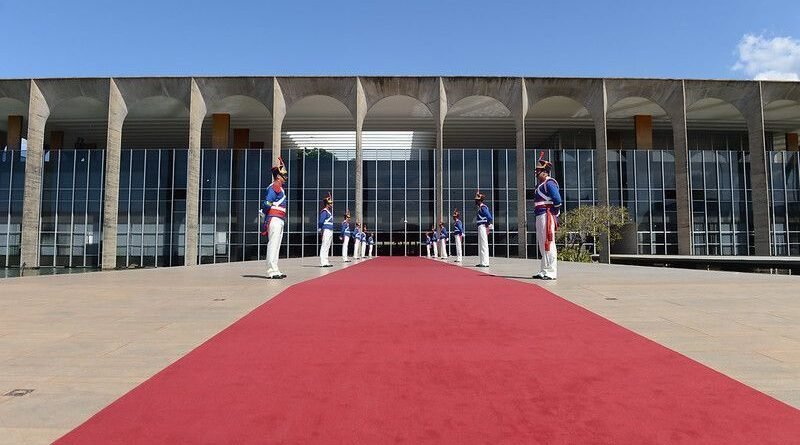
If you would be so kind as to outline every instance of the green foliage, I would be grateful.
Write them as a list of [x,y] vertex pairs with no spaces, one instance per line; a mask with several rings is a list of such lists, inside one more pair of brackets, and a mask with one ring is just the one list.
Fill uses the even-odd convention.
[[591,255],[589,251],[579,246],[568,246],[558,251],[558,259],[562,261],[581,262],[591,262]]
[[[620,239],[622,227],[630,221],[630,216],[626,208],[614,206],[583,206],[569,210],[559,217],[559,228],[556,233],[556,240],[564,243],[565,247],[561,250],[565,253],[559,257],[569,261],[584,261],[580,258],[591,257],[585,246],[588,241],[598,239],[604,235],[608,237],[610,242]],[[579,259],[567,259],[568,256]]]

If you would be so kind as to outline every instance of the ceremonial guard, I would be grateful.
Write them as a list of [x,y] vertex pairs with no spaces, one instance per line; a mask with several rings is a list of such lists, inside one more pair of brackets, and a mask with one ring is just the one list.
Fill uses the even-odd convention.
[[369,233],[368,240],[368,257],[371,258],[373,257],[373,251],[375,242],[373,233]]
[[329,257],[332,245],[333,235],[333,230],[334,226],[333,221],[334,217],[332,211],[333,200],[330,193],[322,201],[323,207],[320,213],[318,221],[318,231],[321,231],[322,235],[322,241],[320,251],[320,267],[332,267],[329,261]]
[[478,213],[476,219],[478,234],[479,262],[475,267],[489,267],[489,256],[488,235],[493,227],[493,217],[491,212],[487,205],[484,202],[485,196],[478,191],[474,198]]
[[287,205],[287,196],[283,187],[288,180],[288,173],[282,158],[279,158],[279,164],[271,169],[273,181],[267,189],[260,213],[264,220],[262,234],[268,236],[267,253],[267,276],[271,279],[279,279],[287,277],[278,269],[278,260],[285,222]]
[[342,259],[344,263],[350,262],[348,255],[348,248],[350,240],[351,235],[350,224],[349,226],[350,214],[348,209],[345,213],[344,218],[342,222],[342,226],[341,230],[340,239],[343,243],[342,248]]
[[454,227],[453,233],[456,249],[456,258],[455,262],[462,262],[462,246],[464,231],[463,224],[460,219],[460,215],[458,209],[455,209],[453,213]]
[[532,277],[547,280],[557,280],[557,253],[554,236],[558,225],[558,218],[562,201],[559,186],[556,180],[550,176],[552,165],[549,161],[544,160],[544,152],[541,152],[535,171],[538,182],[534,200],[534,210],[537,241],[541,258],[541,271]]
[[354,228],[352,233],[352,237],[354,242],[354,254],[353,256],[354,260],[358,260],[360,258],[361,248],[361,238],[360,225],[357,221]]
[[361,246],[362,251],[361,249],[360,255],[362,259],[366,259],[367,247],[367,229],[368,231],[366,224],[364,224],[362,230],[360,234],[361,236],[360,240]]
[[447,246],[447,242],[449,235],[446,227],[445,226],[444,221],[440,222],[439,239],[439,247],[441,258],[446,260],[448,257]]
[[425,242],[427,253],[427,258],[431,258],[431,243],[432,245],[431,238],[431,233],[426,231],[425,236]]
[[438,251],[438,232],[435,227],[435,224],[431,229],[431,241],[433,252],[433,257],[438,259],[439,256]]

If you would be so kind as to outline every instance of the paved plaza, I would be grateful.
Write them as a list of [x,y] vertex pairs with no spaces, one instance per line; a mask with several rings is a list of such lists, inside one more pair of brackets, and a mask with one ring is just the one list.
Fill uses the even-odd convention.
[[[60,436],[292,284],[340,270],[341,264],[322,270],[314,258],[282,261],[282,268],[290,277],[285,280],[266,280],[263,261],[202,266],[2,279],[0,283],[0,395],[16,389],[34,389],[24,396],[0,396],[0,443],[48,443]],[[562,263],[558,282],[542,282],[529,279],[539,262],[531,260],[493,259],[492,267],[485,272],[541,286],[593,312],[793,406],[800,407],[800,302],[797,297],[798,277],[592,264]],[[464,265],[476,264],[475,258],[465,258]]]

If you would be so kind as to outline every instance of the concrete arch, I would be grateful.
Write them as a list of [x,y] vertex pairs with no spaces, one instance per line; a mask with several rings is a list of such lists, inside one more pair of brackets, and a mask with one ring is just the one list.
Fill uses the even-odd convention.
[[321,127],[318,129],[350,130],[354,130],[354,116],[351,109],[343,102],[335,97],[327,95],[317,94],[302,97],[287,106],[282,125],[284,131],[288,125],[289,128],[297,127],[301,127],[305,128],[314,123],[319,123]]
[[506,105],[496,98],[484,95],[468,95],[449,105],[442,125],[443,135],[443,148],[513,148],[516,144],[516,117]]
[[576,141],[573,148],[589,148],[595,145],[595,128],[596,122],[590,111],[579,101],[571,97],[563,95],[555,95],[547,97],[541,97],[529,106],[525,121],[525,137],[526,147],[542,148],[550,144],[552,138],[559,139],[564,136],[563,132],[571,134],[571,139]]
[[606,99],[604,83],[603,79],[577,79],[530,78],[526,80],[526,85],[529,110],[539,102],[544,99],[555,96],[562,96],[572,99],[585,107],[595,122],[596,126],[605,124],[603,120],[606,108]]
[[[213,147],[213,114],[225,114],[229,116],[229,129],[232,134],[237,130],[246,129],[246,137],[248,144],[252,141],[257,141],[265,147],[271,147],[272,129],[272,114],[269,107],[259,99],[248,95],[235,94],[217,98],[213,100],[206,99],[206,114],[202,124],[201,147]],[[229,139],[232,147],[233,139]]]
[[108,116],[107,103],[90,96],[76,96],[61,100],[51,107],[45,126],[45,145],[55,148],[105,148],[107,132],[107,120]]
[[[294,77],[292,78],[276,78],[275,82],[280,91],[275,90],[275,95],[280,94],[283,104],[283,108],[287,114],[294,105],[307,97],[320,96],[326,96],[336,100],[346,107],[352,117],[358,116],[358,112],[356,104],[356,88],[357,79],[349,77],[322,78],[314,77]],[[278,117],[279,113],[275,111],[274,116]]]
[[628,98],[637,97],[646,99],[660,107],[667,115],[672,122],[682,122],[684,113],[683,83],[679,80],[633,79],[609,79],[605,81],[607,98],[607,106],[609,111],[619,102]]
[[63,103],[75,98],[82,98],[93,99],[107,107],[109,96],[109,79],[97,78],[91,79],[44,79],[35,81],[47,106],[51,113]]
[[444,103],[447,109],[445,114],[449,114],[451,108],[464,99],[474,96],[483,96],[492,98],[503,105],[512,114],[516,117],[524,117],[525,105],[523,98],[523,87],[521,78],[505,77],[481,77],[477,78],[455,77],[442,77],[442,82],[445,98]]
[[435,115],[429,104],[426,104],[416,97],[408,94],[398,94],[394,95],[386,96],[370,103],[368,100],[368,108],[365,115],[368,117],[370,113],[375,114],[377,113],[388,114],[388,105],[392,102],[398,102],[399,105],[415,105],[414,109],[408,113],[404,113],[412,117],[422,117],[431,118]]
[[189,109],[184,102],[177,98],[163,95],[152,95],[154,96],[139,97],[127,102],[125,115],[122,122],[121,147],[126,148],[181,148],[186,146],[189,132]]
[[214,108],[214,104],[219,104],[227,101],[231,98],[245,97],[256,101],[266,108],[269,114],[272,115],[273,102],[274,100],[273,77],[238,77],[210,78],[206,77],[204,78],[194,78],[200,92],[205,101],[208,105],[208,113],[223,112],[228,112],[218,108]]
[[30,80],[0,80],[0,98],[9,99],[13,99],[25,104],[26,108],[29,101],[30,89]]
[[365,100],[365,107],[368,111],[375,105],[385,99],[396,96],[405,96],[413,98],[425,105],[433,116],[437,115],[439,107],[439,83],[438,78],[432,77],[419,78],[403,77],[360,77],[359,81],[363,89]]

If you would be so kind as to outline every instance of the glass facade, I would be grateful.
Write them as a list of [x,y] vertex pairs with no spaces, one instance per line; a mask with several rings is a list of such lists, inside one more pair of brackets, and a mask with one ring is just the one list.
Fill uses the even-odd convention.
[[517,197],[516,172],[516,151],[512,149],[449,149],[444,151],[444,184],[445,216],[447,217],[448,231],[452,232],[452,212],[456,207],[460,210],[465,232],[463,253],[470,256],[478,254],[476,217],[477,211],[473,198],[478,189],[486,196],[485,202],[494,215],[494,229],[489,234],[490,255],[505,257],[518,255],[518,227],[516,208]]
[[0,151],[0,267],[14,267],[20,265],[20,256],[22,213],[23,206],[24,190],[25,158],[21,156],[21,151]]
[[638,254],[678,254],[677,213],[674,152],[666,150],[608,150],[609,200],[610,204],[627,208],[636,228],[636,245]]
[[187,154],[188,149],[148,149],[146,150],[121,150],[117,245],[117,267],[184,265]]
[[43,168],[40,225],[40,266],[87,267],[95,268],[100,266],[100,255],[103,201],[104,150],[101,149],[47,150],[43,157]]
[[[187,149],[122,150],[117,248],[117,267],[152,267],[184,264]],[[203,149],[201,155],[199,262],[212,263],[265,259],[265,240],[261,235],[257,215],[264,190],[270,182],[271,151],[259,149]],[[104,149],[51,150],[44,154],[40,232],[40,262],[41,266],[98,267],[101,259]],[[420,255],[424,233],[434,225],[436,160],[434,149],[364,149],[364,222],[375,235],[379,255]],[[740,150],[690,150],[690,164],[694,253],[700,255],[745,255],[754,253],[748,152]],[[452,210],[460,209],[466,230],[464,254],[477,255],[474,196],[476,189],[484,193],[496,219],[490,242],[493,257],[517,256],[516,181],[516,149],[447,149],[444,153],[444,206],[448,228],[452,232]],[[608,150],[609,203],[626,207],[634,219],[637,254],[677,254],[677,216],[673,152],[668,150]],[[293,149],[281,152],[291,176],[287,187],[289,220],[281,253],[283,257],[317,256],[320,242],[317,226],[321,198],[332,191],[337,231],[345,209],[355,210],[355,149]],[[771,236],[773,252],[779,255],[800,255],[800,152],[768,151],[767,162],[770,188]],[[0,266],[18,266],[24,182],[24,161],[19,152],[5,151],[0,160],[0,258]],[[545,156],[554,162],[553,176],[560,182],[565,211],[596,203],[594,149],[545,149]],[[526,150],[527,201],[530,207],[536,184],[533,168],[541,150]],[[528,213],[528,257],[538,257],[534,221]]]
[[772,250],[773,255],[800,255],[800,152],[772,151],[767,153],[766,158],[770,189],[771,234]]
[[752,220],[749,153],[742,151],[720,150],[690,150],[690,167],[692,206],[692,223],[694,255],[754,255],[754,230]]
[[435,152],[430,149],[396,149],[365,149],[363,156],[364,222],[370,232],[374,232],[378,255],[415,256],[421,254],[420,244],[425,231],[429,230],[434,223],[434,202]]

